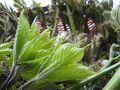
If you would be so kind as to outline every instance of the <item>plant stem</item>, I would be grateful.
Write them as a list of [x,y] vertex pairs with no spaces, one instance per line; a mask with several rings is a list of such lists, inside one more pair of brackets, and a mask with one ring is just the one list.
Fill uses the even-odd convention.
[[56,15],[55,22],[52,34],[52,37],[54,37],[57,27],[58,23],[58,19],[59,13],[59,9],[60,8],[56,7]]
[[72,28],[73,35],[74,37],[77,36],[76,28],[74,22],[73,17],[72,19],[72,14],[68,5],[67,6],[67,2],[66,5],[68,16],[71,28]]
[[56,0],[51,0],[51,3],[50,8],[51,6],[49,13],[50,11],[50,15],[51,14],[54,12],[56,3]]
[[9,83],[9,81],[13,75],[15,70],[15,66],[11,71],[9,75],[5,81],[0,88],[0,90],[5,89]]
[[[69,60],[69,58],[65,61],[64,61],[56,66],[56,64],[53,64],[49,66],[38,74],[36,77],[27,82],[20,86],[17,90],[19,90],[26,87],[33,82],[37,81],[38,80],[43,80],[45,77],[59,68],[67,61]],[[85,48],[89,46],[91,44],[88,44],[88,45],[83,48]],[[78,53],[79,53],[79,52],[78,51]],[[72,57],[72,56],[71,55],[71,57]],[[53,67],[54,67],[54,68],[53,69]]]
[[46,74],[47,75],[49,72],[53,71],[48,69],[50,68],[48,68],[46,69],[39,74],[34,78],[28,81],[19,87],[17,90],[20,90],[25,88],[32,83],[38,80],[42,80]]
[[120,58],[120,55],[116,56],[118,57],[113,58],[113,54],[114,54],[113,48],[118,47],[120,46],[118,45],[112,44],[112,46],[110,48],[109,61],[101,70],[105,69],[106,68],[111,65],[112,62]]
[[118,55],[118,56],[110,60],[101,70],[105,69],[106,68],[111,65],[112,62],[120,58],[120,55]]
[[[114,47],[118,47],[118,45],[112,44],[112,46],[110,48],[109,61],[100,71],[101,71],[110,66],[112,62],[120,58],[120,55],[114,58],[113,57],[114,52],[113,49]],[[91,87],[90,88],[95,85],[96,81],[94,82],[93,82]]]
[[16,50],[16,40],[14,40],[13,51],[13,59],[12,70],[11,70],[9,75],[5,81],[0,88],[0,90],[5,89],[10,82],[12,81],[16,74],[19,67],[18,65],[17,67],[17,63]]
[[113,49],[115,45],[116,44],[112,44],[112,46],[110,48],[109,60],[112,60],[114,52]]
[[88,83],[98,79],[99,78],[109,72],[113,70],[119,66],[120,66],[120,62],[119,62],[115,64],[97,73],[93,75],[82,81],[81,81],[74,85],[66,89],[69,90],[76,90],[81,87]]
[[114,44],[112,44],[112,46],[110,48],[109,60],[107,64],[100,70],[102,70],[108,67],[113,61],[112,58],[113,60],[113,53],[114,55],[113,47],[114,49]]
[[37,81],[37,78],[36,77],[28,81],[19,87],[17,90],[21,90],[28,86],[30,84],[35,81]]
[[119,67],[115,74],[113,76],[107,84],[102,90],[120,90],[120,67]]

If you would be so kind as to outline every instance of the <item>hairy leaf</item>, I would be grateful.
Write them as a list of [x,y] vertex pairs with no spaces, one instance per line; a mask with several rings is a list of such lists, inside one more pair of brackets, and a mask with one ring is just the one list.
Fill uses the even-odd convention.
[[29,33],[29,40],[31,40],[36,37],[38,38],[40,36],[40,32],[36,23],[36,18],[35,18],[31,26]]
[[17,29],[17,31],[15,37],[15,43],[14,41],[16,48],[15,46],[16,53],[17,58],[18,57],[21,51],[21,50],[26,42],[28,41],[29,33],[29,24],[27,20],[23,14],[23,10],[20,15],[18,24]]
[[74,80],[78,80],[83,79],[93,74],[87,67],[79,64],[77,63],[82,59],[86,47],[80,48],[77,45],[68,43],[62,44],[62,39],[61,37],[55,38],[50,39],[50,28],[46,30],[40,35],[37,26],[35,22],[35,19],[30,29],[29,28],[29,24],[27,20],[25,18],[22,11],[19,22],[15,39],[14,48],[15,51],[14,52],[13,59],[17,57],[14,56],[17,56],[18,62],[15,63],[21,64],[20,67],[21,71],[23,67],[23,69],[22,73],[21,73],[24,80],[28,80],[32,81],[30,79],[35,78],[33,81],[35,80],[39,80],[46,81],[44,80],[53,81],[57,81]]
[[53,55],[49,58],[47,59],[49,59],[45,64],[43,67],[43,69],[44,69],[50,66],[51,64],[53,68],[60,65],[61,66],[63,66],[69,64],[77,64],[79,60],[80,61],[82,59],[84,52],[85,48],[77,48],[77,46],[72,44],[67,43],[62,45],[60,47],[54,51]]
[[35,59],[30,61],[26,61],[25,64],[26,71],[22,74],[24,75],[22,75],[25,80],[28,80],[33,78],[38,74],[40,67],[47,58],[50,57],[50,53],[43,50],[42,50],[39,52],[40,56],[38,54],[39,58],[37,59]]
[[64,66],[57,70],[52,73],[46,77],[48,79],[46,80],[54,81],[58,81],[73,80],[80,80],[85,78],[93,74],[93,72],[92,72],[86,67],[82,65],[78,64],[73,64],[75,65],[68,65]]
[[29,80],[35,77],[38,73],[40,67],[42,63],[46,57],[41,58],[30,61],[27,61],[25,64],[25,69],[26,69],[22,75],[22,76],[25,80]]
[[40,55],[42,53],[38,52],[41,50],[45,50],[43,51],[48,50],[48,52],[52,50],[50,49],[53,49],[54,43],[56,39],[55,38],[51,39],[50,39],[49,35],[50,37],[50,33],[49,29],[47,30],[45,30],[41,36],[36,40],[36,38],[32,40],[27,42],[23,47],[19,57],[19,61],[22,62],[29,60],[32,60],[37,58],[39,54]]

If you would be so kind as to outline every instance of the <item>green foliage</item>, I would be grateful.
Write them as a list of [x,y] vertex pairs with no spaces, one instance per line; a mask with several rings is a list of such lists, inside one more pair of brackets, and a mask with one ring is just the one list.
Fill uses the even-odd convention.
[[28,29],[29,31],[29,26],[28,22],[24,16],[23,15],[23,11],[22,14],[21,13],[19,21],[16,34],[15,42],[16,46],[15,44],[16,48],[15,46],[16,54],[17,58],[18,57],[20,52],[21,52],[23,46],[28,40],[28,31],[29,33]]
[[[16,53],[17,58],[19,59],[14,62],[19,61],[19,63],[26,64],[24,65],[29,66],[30,64],[29,70],[26,71],[25,74],[31,71],[31,73],[30,73],[32,77],[29,78],[35,77],[34,76],[34,75],[38,74],[34,72],[38,72],[39,68],[41,64],[39,65],[39,63],[43,61],[43,59],[47,57],[49,54],[51,50],[51,49],[53,46],[53,44],[55,40],[55,38],[54,38],[50,40],[49,41],[50,35],[49,37],[50,31],[50,29],[49,29],[44,32],[43,32],[41,36],[40,35],[39,31],[35,22],[35,19],[34,21],[31,27],[32,28],[29,28],[29,24],[25,17],[24,18],[23,11],[20,16],[20,20],[19,21],[16,35],[14,43],[16,47],[14,47],[16,51],[13,53],[17,52]],[[47,53],[48,55],[46,55]],[[37,63],[38,65],[36,65]],[[24,74],[23,76],[25,76]]]
[[82,65],[76,64],[72,65],[72,64],[68,65],[62,67],[56,71],[55,71],[46,77],[48,80],[53,81],[57,81],[72,80],[81,80],[87,78],[88,76],[94,74],[90,71],[88,71],[90,70],[86,67]]
[[24,0],[14,0],[15,4],[14,2],[14,6],[19,10],[24,10],[22,9],[26,8],[26,4]]
[[20,64],[18,71],[20,68],[22,72],[21,75],[24,80],[31,80],[36,77],[37,79],[35,80],[38,80],[45,81],[45,80],[58,82],[60,81],[73,80],[77,80],[84,79],[93,74],[94,73],[87,68],[87,67],[80,64],[77,63],[82,59],[82,58],[84,54],[84,51],[87,46],[83,48],[79,48],[77,45],[68,43],[62,44],[62,39],[59,35],[57,38],[50,38],[50,28],[46,30],[40,35],[40,34],[34,19],[30,29],[29,24],[24,15],[23,12],[22,12],[19,19],[17,30],[14,41],[14,45],[13,62],[13,67],[16,68],[17,64]]
[[12,40],[15,33],[16,28],[17,24],[17,15],[16,14],[11,7],[9,7],[5,4],[4,6],[1,2],[0,5],[0,43],[4,43],[8,42]]
[[[87,46],[80,48],[78,45],[69,43],[63,43],[64,37],[63,35],[51,38],[50,36],[50,32],[51,28],[50,28],[46,30],[41,34],[36,24],[36,17],[33,22],[34,15],[35,17],[37,13],[41,16],[40,19],[42,23],[42,25],[44,29],[46,22],[44,22],[48,19],[48,23],[50,19],[50,23],[47,25],[53,25],[54,21],[58,22],[57,18],[60,16],[63,20],[65,23],[69,24],[73,31],[72,32],[73,35],[76,34],[76,28],[80,32],[88,31],[88,36],[85,36],[81,34],[83,36],[84,42],[85,44],[78,39],[82,45],[80,46],[83,46],[91,42],[92,42],[91,47],[91,49],[88,49],[88,54],[86,54],[87,59],[84,61],[90,61],[90,63],[93,59],[95,61],[99,59],[99,57],[97,57],[99,50],[97,49],[101,49],[102,52],[104,48],[99,48],[103,43],[103,47],[108,48],[110,47],[108,46],[104,46],[104,43],[108,43],[109,45],[112,44],[108,42],[108,38],[110,37],[109,33],[112,33],[108,30],[102,30],[102,22],[109,20],[110,16],[110,12],[112,5],[112,0],[110,0],[110,4],[108,1],[104,1],[101,3],[97,3],[97,0],[96,1],[92,0],[71,0],[73,1],[66,0],[64,3],[64,0],[52,0],[53,3],[51,9],[52,7],[51,12],[48,17],[45,17],[45,14],[48,9],[48,7],[42,8],[33,0],[33,4],[32,8],[28,8],[23,0],[13,0],[16,2],[15,5],[20,11],[24,9],[24,12],[22,11],[19,18],[19,21],[14,41],[13,51],[13,55],[12,53],[12,49],[9,49],[10,46],[11,48],[12,42],[3,44],[0,45],[0,59],[1,64],[0,71],[0,75],[4,76],[3,73],[7,76],[9,72],[3,72],[6,70],[10,71],[10,73],[8,77],[4,83],[3,82],[4,78],[1,82],[2,84],[0,89],[2,88],[15,89],[20,86],[21,86],[19,89],[26,87],[27,85],[31,86],[26,88],[26,90],[41,89],[45,90],[46,89],[60,89],[73,84],[70,82],[77,82],[82,83],[81,86],[88,84],[89,87],[88,83],[99,77],[103,75],[104,74],[99,74],[105,72],[108,70],[101,72],[101,71],[96,74],[88,68],[88,67],[81,64],[83,56],[84,56],[84,52]],[[100,25],[102,32],[105,32],[102,37],[107,41],[102,41],[98,31],[93,31],[89,32],[87,29],[87,22],[88,18],[92,18],[95,22],[97,27],[98,26]],[[115,11],[113,9],[111,16],[112,26],[118,33],[119,29],[119,10]],[[0,19],[0,24],[1,22],[0,28],[4,28],[2,24],[6,25],[5,27],[9,25],[9,23],[7,23],[2,19]],[[114,57],[118,56],[119,52],[120,51],[115,51],[113,57]],[[101,55],[105,55],[106,51],[107,53],[108,56],[108,52],[105,48],[105,54],[104,51]],[[54,18],[54,12],[56,12],[56,18]],[[8,14],[10,17],[14,17],[10,14],[6,13],[4,14]],[[116,58],[112,58],[112,60],[116,60],[120,57]],[[89,52],[91,56],[91,59],[88,59],[89,57]],[[57,27],[57,22],[55,25],[55,30]],[[6,17],[6,20],[9,21],[9,18]],[[56,6],[58,6],[57,7],[56,11],[54,11]],[[11,66],[12,66],[12,70],[9,70]],[[25,16],[29,19],[29,23],[28,21]],[[12,84],[8,84],[12,81],[13,80]],[[93,34],[98,33],[97,36]],[[3,39],[4,43],[5,42],[7,41]],[[104,29],[108,29],[105,26]],[[7,36],[5,35],[4,39]],[[6,28],[4,29],[8,29],[10,28]],[[111,36],[114,35],[113,33]],[[12,25],[11,23],[10,26]]]
[[120,68],[118,68],[118,70],[116,72],[107,84],[102,90],[119,90],[120,88],[119,86],[120,82],[120,73],[119,75],[120,71]]
[[35,89],[36,90],[56,90],[60,87],[59,86],[51,82],[47,81],[42,82],[36,81],[37,82],[33,82],[30,86],[29,84],[29,87],[26,87],[25,90],[31,90]]
[[12,46],[12,42],[8,42],[10,43],[6,43],[0,44],[0,49],[3,49],[8,48]]
[[117,30],[116,31],[116,32],[120,33],[120,7],[116,7],[118,8],[112,10],[111,15],[111,22],[110,22],[112,25],[113,29]]
[[10,43],[6,43],[0,44],[0,77],[5,71],[6,73],[7,67],[9,66],[9,62],[8,64],[9,61],[9,58],[7,58],[8,56],[6,55],[9,55],[13,53],[12,49],[9,48],[12,46],[12,42],[8,42]]
[[4,71],[0,68],[0,77]]
[[12,53],[12,50],[10,49],[2,49],[1,51],[0,49],[0,54],[8,54]]
[[7,54],[11,54],[12,53],[12,49],[10,49],[8,48],[12,46],[12,42],[10,42],[8,43],[0,44],[0,55],[2,55],[1,59],[2,58],[4,58],[4,55]]

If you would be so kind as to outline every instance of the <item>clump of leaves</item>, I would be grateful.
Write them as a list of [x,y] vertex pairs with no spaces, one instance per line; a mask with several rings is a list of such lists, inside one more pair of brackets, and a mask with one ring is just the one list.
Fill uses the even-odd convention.
[[18,89],[19,90],[22,88],[24,88],[28,85],[32,83],[37,81],[44,82],[48,81],[49,82],[56,82],[72,80],[82,80],[89,76],[93,74],[93,72],[89,70],[86,66],[77,63],[82,59],[82,58],[84,54],[84,51],[87,46],[82,48],[80,48],[76,45],[74,44],[66,43],[62,44],[62,41],[63,37],[59,36],[58,37],[50,38],[50,28],[46,30],[40,35],[40,33],[35,21],[35,19],[33,22],[31,26],[31,28],[23,13],[25,12],[22,12],[20,16],[18,25],[17,30],[14,41],[13,54],[13,62],[12,69],[10,74],[6,80],[1,87],[1,89],[6,88],[7,86],[19,71],[21,68],[22,73],[21,74],[21,78],[22,76],[23,80],[27,80],[27,82],[20,86]]
[[12,56],[11,54],[13,53],[12,49],[9,48],[12,46],[12,42],[10,42],[8,43],[0,44],[0,74],[1,79],[0,84],[3,82],[1,82],[4,78],[1,77],[2,75],[5,76],[5,74],[6,74],[10,71],[6,71],[10,69],[9,68],[10,63],[9,65],[10,58],[8,58],[10,54]]
[[119,19],[120,15],[120,9],[119,11],[120,7],[116,7],[118,8],[112,10],[111,15],[111,22],[112,26],[116,31],[117,32],[119,33],[120,32],[119,28],[120,24],[120,17]]
[[3,43],[8,42],[12,40],[16,30],[17,24],[17,16],[15,12],[11,7],[7,7],[6,3],[4,6],[1,2],[0,4],[0,43]]

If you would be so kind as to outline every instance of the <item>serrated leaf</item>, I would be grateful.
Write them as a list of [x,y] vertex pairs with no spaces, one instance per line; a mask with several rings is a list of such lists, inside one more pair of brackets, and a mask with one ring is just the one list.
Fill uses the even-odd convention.
[[46,30],[45,30],[37,40],[34,44],[35,48],[34,46],[34,50],[38,50],[43,48],[40,46],[44,46],[42,45],[46,43],[50,40],[50,28]]
[[56,39],[55,46],[55,50],[60,47],[63,41],[63,38],[66,36],[58,35]]
[[46,77],[47,80],[54,81],[58,81],[73,80],[80,80],[84,79],[89,76],[93,74],[93,72],[92,72],[86,67],[82,65],[78,64],[73,64],[75,65],[70,65],[64,66],[50,74]]
[[40,49],[49,49],[53,48],[55,40],[57,39],[55,38],[53,38],[51,39],[45,43],[41,44],[39,48],[38,47],[38,51]]
[[32,60],[37,58],[38,56],[38,55],[42,54],[38,51],[43,50],[44,50],[44,51],[48,49],[48,51],[51,51],[53,49],[54,43],[56,39],[57,38],[50,39],[49,35],[50,37],[50,33],[49,29],[47,30],[45,30],[41,36],[40,35],[39,39],[35,40],[37,39],[34,40],[34,39],[31,41],[29,41],[23,46],[22,51],[20,54],[19,59],[20,62],[23,62],[27,60]]
[[40,30],[39,30],[37,25],[36,22],[36,18],[35,18],[31,26],[29,33],[29,40],[31,40],[36,37],[38,38],[40,35]]
[[[32,79],[33,78],[38,74],[40,67],[43,63],[50,55],[51,53],[45,50],[39,50],[41,51],[37,51],[39,52],[37,56],[36,54],[36,59],[30,61],[30,60],[25,62],[26,66],[26,68],[27,70],[23,73],[22,77],[26,80]],[[27,69],[27,68],[28,68],[29,69]]]
[[32,44],[33,42],[32,41],[28,41],[23,47],[18,59],[20,63],[21,61],[21,63],[25,61],[26,61],[28,57],[29,57],[31,52],[32,52]]
[[37,55],[35,57],[36,59],[41,58],[47,56],[48,56],[52,53],[52,49],[46,49],[48,50],[44,49],[40,49],[42,50],[37,50],[35,54]]
[[[22,64],[20,66],[22,69],[22,65],[24,69],[22,73],[22,77],[26,80],[27,80],[31,79],[35,77],[35,80],[39,80],[39,79],[43,80],[43,81],[47,79],[53,81],[57,81],[72,80],[76,80],[83,79],[88,76],[93,74],[89,69],[84,66],[78,64],[78,63],[82,58],[84,54],[84,51],[86,47],[82,48],[78,48],[77,45],[68,43],[61,45],[62,41],[61,41],[62,39],[59,40],[57,45],[55,47],[55,42],[56,38],[54,38],[50,39],[50,28],[44,31],[41,35],[38,33],[38,29],[36,25],[35,20],[34,21],[29,31],[29,24],[27,20],[25,18],[22,11],[20,18],[16,35],[15,40],[14,51],[15,49],[14,54],[13,56],[16,56],[17,54],[17,58],[18,62],[14,63]],[[13,57],[14,58],[16,59],[16,57]]]
[[85,48],[77,48],[77,45],[66,43],[68,44],[64,44],[59,47],[55,52],[55,53],[53,57],[54,61],[57,62],[56,60],[58,60],[58,62],[63,62],[67,60],[65,59],[69,59],[69,58],[71,59],[66,62],[69,64],[73,63],[71,64],[77,64],[79,60],[80,61],[82,59],[84,52]]
[[79,60],[80,61],[82,59],[84,52],[84,51],[86,47],[82,48],[78,48],[76,45],[67,43],[68,44],[64,44],[62,45],[53,53],[51,57],[49,57],[45,64],[41,67],[42,69],[39,75],[39,79],[40,78],[48,76],[58,70],[65,66],[70,65],[77,64]]
[[68,43],[61,45],[59,48],[54,51],[53,56],[52,55],[43,67],[43,69],[44,69],[52,64],[53,66],[52,65],[53,68],[57,66],[58,65],[59,67],[59,65],[63,66],[69,64],[77,64],[82,58],[83,57],[85,48],[77,48],[77,46],[73,44]]
[[16,48],[15,46],[16,53],[17,58],[18,57],[21,51],[21,50],[26,42],[28,41],[29,33],[29,24],[23,13],[25,12],[22,11],[20,15],[19,22],[18,21],[17,31],[15,37],[15,43],[14,41]]
[[[40,67],[42,63],[46,57],[42,57],[44,58],[37,59],[30,61],[28,61],[24,64],[26,64],[25,67],[27,70],[25,71],[24,72],[22,75],[22,76],[25,80],[29,80],[35,77],[38,73]],[[29,69],[27,69],[27,68],[28,68]]]

